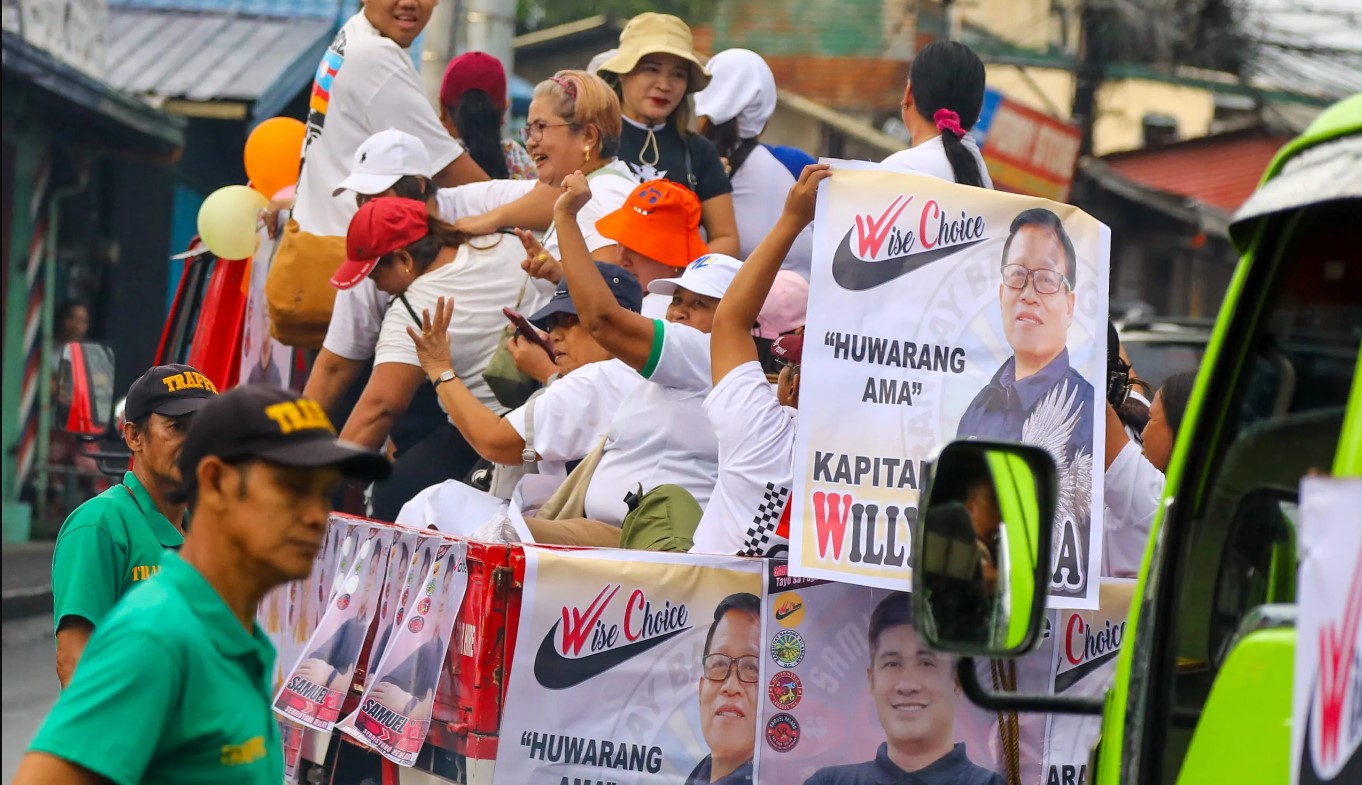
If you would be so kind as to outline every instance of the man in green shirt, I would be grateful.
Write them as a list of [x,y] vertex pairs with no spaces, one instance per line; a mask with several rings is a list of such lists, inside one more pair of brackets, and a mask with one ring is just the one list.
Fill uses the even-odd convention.
[[278,785],[283,779],[283,754],[269,690],[275,651],[255,620],[256,606],[271,588],[308,575],[326,535],[331,493],[343,477],[367,481],[383,480],[391,470],[385,457],[339,440],[319,404],[273,387],[245,386],[219,396],[198,412],[178,460],[186,483],[181,492],[192,513],[183,549],[164,557],[161,572],[129,593],[96,629],[78,671],[39,730],[14,780],[15,785],[177,783],[200,785]]
[[126,473],[122,482],[78,507],[63,524],[57,540],[52,570],[57,675],[65,688],[95,627],[99,625],[123,594],[158,571],[164,552],[183,544],[182,524],[185,507],[168,499],[182,481],[176,461],[193,415],[218,393],[214,384],[203,375],[187,365],[165,365],[152,368],[131,385],[125,403],[123,437],[133,456],[132,470]]

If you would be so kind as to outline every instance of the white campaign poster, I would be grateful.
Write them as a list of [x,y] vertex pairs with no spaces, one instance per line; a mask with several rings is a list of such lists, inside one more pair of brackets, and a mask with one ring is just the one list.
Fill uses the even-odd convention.
[[380,595],[387,562],[387,551],[396,531],[389,527],[356,525],[341,543],[331,600],[296,663],[273,700],[276,713],[306,726],[320,730],[330,730],[336,721],[352,680]]
[[910,534],[927,459],[943,444],[956,439],[1022,441],[1045,447],[1056,461],[1062,494],[1054,529],[1050,606],[1089,609],[1097,607],[1101,544],[1102,461],[1104,430],[1099,426],[1105,375],[1110,231],[1076,208],[1041,199],[985,190],[852,162],[832,161],[835,173],[821,186],[815,221],[815,248],[804,353],[791,528],[791,574],[901,590],[910,589]]
[[[1126,640],[1125,632],[1136,581],[1132,579],[1102,578],[1099,610],[1050,610],[1051,634],[1043,651],[1053,649],[1054,661],[1053,693],[1061,697],[1103,698],[1113,684],[1117,657]],[[1101,716],[1051,713],[1048,717],[1042,783],[1091,782],[1093,773],[1086,770],[1092,750],[1100,738],[1102,721]]]
[[1362,782],[1362,537],[1358,511],[1362,509],[1362,478],[1307,477],[1301,481],[1295,666],[1293,692],[1291,785],[1349,784]]
[[[413,765],[426,739],[451,633],[467,589],[467,542],[428,536],[434,547],[434,558],[413,593],[371,650],[369,675],[357,710],[342,720],[338,727],[401,766]],[[413,535],[404,535],[403,540],[414,540]]]
[[751,781],[761,689],[757,676],[760,655],[761,561],[741,558],[608,549],[567,551],[525,545],[525,577],[520,617],[501,726],[494,780],[498,785],[557,785],[580,782],[644,785]]
[[258,245],[256,255],[252,257],[240,365],[238,379],[240,384],[265,384],[286,388],[290,388],[292,363],[292,350],[272,337],[269,327],[267,303],[265,297],[265,283],[271,262],[279,241],[270,237],[265,229],[258,230]]

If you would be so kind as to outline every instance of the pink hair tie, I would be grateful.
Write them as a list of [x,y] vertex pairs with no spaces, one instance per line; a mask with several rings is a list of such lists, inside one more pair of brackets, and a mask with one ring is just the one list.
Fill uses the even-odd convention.
[[963,137],[966,133],[960,123],[959,115],[955,112],[948,109],[943,108],[936,111],[933,116],[934,121],[937,129],[942,132],[949,131],[959,137]]

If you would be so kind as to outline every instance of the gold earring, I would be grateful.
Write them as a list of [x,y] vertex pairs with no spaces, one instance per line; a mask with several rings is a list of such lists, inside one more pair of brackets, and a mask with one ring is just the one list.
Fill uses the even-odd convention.
[[592,147],[588,144],[583,147],[584,162],[590,161]]

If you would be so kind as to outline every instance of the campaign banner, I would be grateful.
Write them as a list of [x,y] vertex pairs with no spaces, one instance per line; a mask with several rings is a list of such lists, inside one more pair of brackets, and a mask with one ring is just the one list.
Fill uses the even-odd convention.
[[273,338],[269,326],[267,301],[265,294],[265,283],[271,263],[278,246],[278,240],[271,237],[264,227],[258,231],[257,253],[250,261],[250,274],[238,376],[239,384],[265,384],[285,388],[290,388],[293,355],[291,348]]
[[1110,231],[1075,207],[1035,198],[985,190],[855,162],[833,161],[833,175],[820,187],[815,220],[815,246],[802,373],[791,531],[791,574],[907,591],[911,586],[911,532],[927,462],[941,446],[957,438],[1025,442],[1044,447],[1054,459],[1060,482],[1059,505],[1054,524],[1050,606],[1091,609],[1097,607],[1101,539],[1102,464],[1104,428],[1094,426],[1104,403]]
[[[1126,640],[1126,625],[1136,585],[1136,580],[1102,578],[1100,585],[1100,601],[1098,610],[1069,610],[1051,611],[1052,633],[1048,641],[1054,655],[1054,674],[1053,693],[1060,697],[1103,698],[1114,682],[1117,657]],[[1098,716],[1070,714],[1049,714],[1042,778],[1044,785],[1092,781],[1092,773],[1086,769],[1091,753],[1101,734],[1102,717]]]
[[276,713],[314,729],[329,731],[336,721],[351,683],[378,601],[387,562],[387,550],[393,538],[394,529],[359,524],[340,542],[335,585],[330,602],[306,645],[300,658],[277,693],[273,704]]
[[1301,480],[1295,667],[1294,665],[1291,785],[1362,783],[1362,670],[1362,527],[1358,526],[1358,510],[1362,508],[1362,478],[1307,477]]
[[429,537],[434,546],[434,560],[421,576],[417,591],[412,593],[390,628],[391,639],[384,633],[371,652],[369,675],[357,710],[339,724],[340,731],[359,739],[386,758],[404,767],[413,765],[425,741],[451,633],[467,589],[467,543]]
[[759,693],[761,562],[750,559],[641,551],[600,550],[565,551],[525,545],[525,576],[520,618],[501,727],[494,782],[509,785],[559,785],[563,782],[609,782],[618,785],[677,785],[684,783],[737,782],[751,777],[757,728]]
[[[759,682],[762,710],[757,749],[757,784],[832,785],[869,782],[908,782],[911,774],[931,766],[932,782],[987,782],[991,772],[1000,772],[986,746],[963,741],[961,715],[970,704],[957,685],[954,658],[928,649],[914,624],[910,594],[885,589],[790,576],[784,561],[766,560],[767,581],[762,618],[763,655]],[[1038,771],[1021,781],[1034,782]]]

